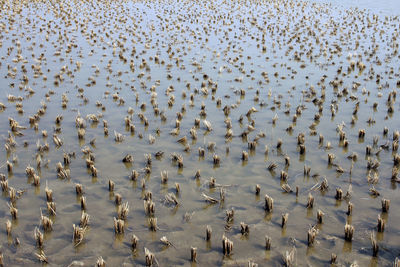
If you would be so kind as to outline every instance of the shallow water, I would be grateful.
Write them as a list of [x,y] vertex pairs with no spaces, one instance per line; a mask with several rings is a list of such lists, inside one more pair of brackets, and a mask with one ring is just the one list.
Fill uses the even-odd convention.
[[[160,266],[187,265],[246,265],[250,259],[261,266],[283,264],[282,255],[296,247],[295,265],[328,265],[332,253],[337,254],[339,266],[356,262],[361,266],[390,266],[400,252],[398,183],[392,180],[393,157],[397,152],[392,150],[393,134],[400,129],[399,105],[392,93],[398,91],[399,71],[398,43],[399,19],[380,10],[376,11],[372,2],[349,5],[339,1],[333,3],[280,1],[216,1],[208,2],[160,1],[74,2],[31,1],[3,3],[0,10],[1,102],[6,106],[0,113],[0,133],[4,149],[10,132],[9,117],[28,128],[18,130],[24,136],[15,136],[16,145],[0,153],[1,173],[5,174],[10,187],[26,191],[13,203],[18,209],[18,219],[12,220],[7,203],[11,203],[8,192],[2,193],[0,208],[4,223],[9,219],[12,223],[11,237],[1,230],[2,250],[5,265],[41,265],[34,254],[39,252],[34,237],[35,226],[42,230],[40,212],[47,216],[45,187],[52,189],[58,215],[52,216],[53,230],[45,233],[43,251],[48,257],[49,265],[94,264],[101,255],[108,266],[145,265],[144,246],[153,252]],[[77,247],[72,240],[73,224],[79,224],[81,213],[80,199],[75,193],[75,182],[83,185],[90,222],[82,242]],[[123,234],[115,234],[113,219],[118,214],[114,199],[117,192],[130,207]],[[158,231],[150,231],[143,204],[145,190],[151,191],[155,202]],[[70,169],[71,179],[57,178],[56,162],[63,162],[63,154],[72,152],[76,154],[65,168]],[[225,201],[215,204],[205,202],[202,192],[219,200],[219,188],[209,188],[210,176],[226,190]],[[85,162],[86,156],[81,150],[88,146],[94,155],[98,176],[93,178]],[[180,183],[179,206],[166,205],[163,200],[167,193],[175,193],[175,183]],[[224,234],[234,243],[233,255],[223,256],[221,240]],[[369,174],[380,178],[375,185],[368,182],[368,159],[379,161],[380,166]],[[281,170],[288,173],[288,183],[292,189],[299,188],[299,194],[282,192]],[[75,121],[78,115],[86,120],[85,138],[79,141]],[[314,246],[307,246],[307,229],[314,224],[319,229]],[[34,186],[24,171],[30,164],[40,177],[40,186]],[[344,227],[347,221],[356,228],[352,242],[344,241]],[[378,257],[372,257],[370,234],[375,233],[380,248]],[[124,123],[130,106],[134,110],[131,119],[136,128],[133,134]],[[269,213],[264,210],[264,194],[274,198],[274,210]],[[345,195],[351,185],[351,199],[335,200],[335,190],[340,187]],[[300,156],[297,135],[305,133],[306,154]],[[196,140],[192,140],[190,132],[196,118],[201,119]],[[198,247],[198,264],[190,263],[190,247]],[[377,233],[378,214],[387,222],[384,233]],[[390,212],[381,211],[381,198],[391,199]],[[349,145],[345,148],[336,128],[341,124]],[[28,121],[44,104],[46,108],[35,124]],[[178,112],[182,113],[178,136],[169,134],[175,127]],[[325,193],[315,188],[326,177],[330,187]],[[132,233],[139,238],[139,248],[133,252],[130,246]],[[170,159],[173,152],[183,156],[183,168]],[[232,123],[233,138],[225,138],[227,117]],[[227,225],[225,211],[234,208],[234,222]],[[53,141],[56,126],[64,145],[57,147]],[[241,235],[240,221],[250,225],[250,235]],[[205,240],[206,224],[213,228],[211,242]],[[272,250],[265,251],[265,234],[272,238]],[[160,172],[165,170],[169,173],[168,183],[162,185]],[[315,197],[313,209],[306,207],[309,192]],[[289,212],[288,224],[282,229],[280,216]],[[124,142],[114,142],[114,131],[124,134]],[[159,240],[165,235],[175,247],[166,247]],[[136,182],[128,178],[133,169],[141,173]],[[323,224],[317,224],[317,209],[324,211]],[[122,159],[128,153],[134,157],[134,163],[123,163]],[[348,201],[354,204],[353,215],[346,215]],[[187,136],[188,152],[177,139]],[[350,172],[352,161],[346,157],[354,152],[358,155]],[[14,160],[13,171],[8,173],[5,162]],[[38,152],[38,145],[49,144],[48,152]],[[115,182],[114,194],[108,191],[109,178]],[[109,136],[104,135],[103,120],[108,122]],[[374,186],[381,195],[375,198],[369,191]],[[204,118],[212,124],[212,131],[205,130]],[[152,154],[151,166],[146,165],[145,154]],[[335,154],[334,164],[328,164],[328,153]],[[241,161],[242,150],[249,153],[248,161]],[[220,156],[221,164],[213,164],[213,154]],[[248,143],[257,139],[255,150],[249,150]],[[205,157],[198,157],[198,147],[205,148]],[[88,114],[96,114],[100,122],[93,123]],[[266,170],[270,163],[278,164],[274,172]],[[157,107],[165,116],[165,121],[153,111]],[[352,122],[352,114],[357,102],[360,107]],[[335,116],[331,116],[331,104],[338,107]],[[304,165],[311,167],[310,175],[304,175]],[[365,138],[358,138],[359,129],[365,129]],[[64,116],[60,124],[54,124],[58,114]],[[372,155],[365,154],[367,144],[372,147]],[[261,187],[260,196],[255,195],[255,184]],[[22,96],[22,100],[11,100],[8,95]],[[35,161],[38,153],[42,159],[40,168]],[[394,112],[388,112],[390,94]],[[184,220],[185,213],[194,214],[188,222]],[[335,164],[343,168],[345,173],[337,173]],[[226,117],[222,110],[230,106],[230,113]],[[157,151],[165,152],[161,158],[154,157]],[[290,165],[285,166],[285,156],[290,156]],[[215,142],[215,149],[207,149],[210,142]],[[194,177],[197,170],[201,171],[200,180]],[[42,130],[47,130],[49,137],[42,137]],[[323,144],[319,144],[319,134],[324,136]],[[257,111],[245,116],[253,106]],[[151,173],[145,174],[145,166],[150,167]],[[293,122],[298,106],[301,111]],[[239,136],[244,132],[248,133],[247,139]],[[148,120],[147,127],[139,114]],[[282,148],[275,147],[281,138]],[[149,135],[156,138],[150,145]],[[336,87],[332,81],[342,80]],[[389,134],[382,134],[386,125]],[[203,102],[206,114],[201,114]],[[142,178],[147,186],[142,190]],[[16,236],[21,245],[14,244]],[[252,122],[255,130],[248,130]]]
[[400,10],[400,6],[396,0],[359,0],[348,1],[340,0],[332,0],[328,1],[322,0],[315,0],[314,2],[324,3],[328,3],[332,4],[337,7],[352,8],[357,8],[361,10],[369,10],[367,11],[385,15],[398,16]]

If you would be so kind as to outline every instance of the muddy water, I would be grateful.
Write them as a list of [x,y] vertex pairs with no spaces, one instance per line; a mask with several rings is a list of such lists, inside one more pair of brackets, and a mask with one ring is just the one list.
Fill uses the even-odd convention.
[[[1,4],[1,87],[0,102],[6,106],[0,113],[1,169],[11,187],[25,192],[13,203],[18,210],[18,219],[12,219],[7,205],[10,201],[8,190],[0,197],[3,227],[1,249],[6,266],[41,265],[34,254],[44,251],[50,265],[93,265],[101,255],[109,266],[145,265],[144,246],[153,252],[160,266],[187,265],[246,265],[250,260],[262,266],[283,264],[282,255],[296,247],[294,265],[328,265],[333,252],[342,266],[356,262],[361,266],[391,265],[400,252],[399,241],[398,183],[391,180],[393,164],[393,133],[399,130],[399,105],[392,93],[398,91],[399,70],[398,41],[399,19],[391,15],[386,17],[368,6],[358,9],[337,4],[288,1],[200,2],[167,1],[135,2],[16,1]],[[53,221],[53,230],[45,233],[43,250],[37,249],[34,237],[35,226],[42,230],[40,212],[47,216],[45,182],[52,190],[57,209]],[[83,185],[90,222],[82,241],[77,247],[72,240],[73,224],[79,224],[81,213],[80,199],[75,193],[75,182]],[[114,218],[118,214],[114,199],[117,192],[130,207],[123,234],[114,234]],[[151,191],[155,202],[158,231],[150,231],[143,204],[145,190]],[[57,178],[56,162],[63,162],[63,154],[74,152],[75,156],[66,167],[71,173],[69,180]],[[87,156],[81,151],[87,147],[92,151],[99,176],[93,178],[85,162]],[[221,241],[223,234],[234,242],[233,255],[223,256]],[[369,175],[380,178],[373,184],[368,182],[367,160],[376,160],[381,165]],[[24,171],[27,166],[32,166],[40,177],[40,186],[34,186]],[[293,190],[299,189],[298,195],[282,191],[281,170],[288,173],[288,183]],[[75,120],[79,116],[86,120],[86,135],[79,141]],[[307,246],[307,229],[314,224],[319,231],[313,246]],[[220,184],[226,192],[224,202],[213,204],[205,202],[202,193],[219,200]],[[344,241],[344,227],[347,222],[356,227],[352,242]],[[175,193],[180,204],[175,207],[163,202],[167,193]],[[306,154],[300,156],[297,135],[305,133]],[[375,235],[380,248],[378,257],[372,257],[371,232]],[[264,210],[264,194],[275,199],[272,213]],[[336,188],[341,188],[344,196],[351,186],[351,198],[335,200]],[[389,214],[381,211],[381,198],[391,199]],[[384,233],[377,233],[378,214],[387,222]],[[196,140],[192,140],[190,132],[196,118],[200,119]],[[11,132],[9,117],[27,128]],[[175,127],[178,112],[182,113],[178,136],[169,134]],[[342,125],[349,146],[345,147],[339,137],[338,125]],[[170,159],[173,152],[183,156],[183,168]],[[225,139],[227,118],[232,122],[233,137]],[[190,246],[198,249],[197,264],[190,262]],[[138,248],[133,252],[130,246],[132,233],[140,239]],[[45,104],[46,108],[35,124],[28,122]],[[56,129],[64,145],[57,147],[52,140]],[[240,222],[249,224],[250,234],[241,235]],[[234,221],[227,224],[225,211],[234,209]],[[211,242],[204,239],[207,224],[213,229]],[[326,177],[329,189],[322,193],[317,187]],[[165,170],[169,173],[168,183],[162,185],[160,172]],[[313,209],[306,207],[309,192],[315,197]],[[272,238],[271,251],[264,249],[266,234]],[[12,222],[11,236],[7,236],[4,225],[8,219]],[[135,132],[125,126],[125,116],[130,116]],[[114,131],[124,135],[124,142],[114,142]],[[282,213],[289,213],[288,225],[281,227]],[[319,209],[324,212],[323,223],[318,225],[316,215]],[[159,241],[165,235],[174,246],[166,247]],[[37,144],[49,144],[49,151],[38,152]],[[129,176],[132,170],[140,172],[137,181],[132,181]],[[15,138],[16,145],[7,149],[9,134]],[[352,215],[346,215],[349,200],[355,205]],[[122,163],[126,154],[133,155],[134,163]],[[109,179],[115,182],[114,194],[108,191]],[[152,166],[146,165],[145,154],[152,154]],[[210,177],[216,178],[217,188],[209,188]],[[393,112],[388,112],[388,95],[392,97]],[[103,120],[108,122],[109,136],[104,135]],[[328,164],[328,152],[336,155],[333,164]],[[204,118],[212,124],[212,131],[205,130]],[[14,160],[13,171],[8,173],[6,163]],[[186,135],[188,149],[177,140]],[[249,153],[248,161],[241,161],[242,150]],[[257,139],[255,150],[249,150],[248,143]],[[372,197],[369,189],[374,187],[381,195]],[[198,147],[205,148],[205,157],[198,156]],[[220,164],[213,164],[213,155],[220,156]],[[304,175],[304,165],[311,167],[310,175]],[[100,122],[90,121],[89,114],[95,114]],[[41,166],[37,167],[36,154],[41,154]],[[372,155],[365,154],[367,144],[372,147]],[[261,187],[260,196],[255,195],[255,184]],[[278,165],[273,172],[266,168],[272,163]],[[359,138],[359,129],[365,129],[365,138]],[[347,157],[353,153],[359,155],[353,162]],[[59,114],[64,118],[58,125],[54,121]],[[147,127],[140,118],[140,113],[149,121]],[[157,151],[164,151],[163,157],[154,157]],[[176,194],[175,183],[179,183],[181,191]],[[290,157],[290,164],[285,166],[285,156]],[[230,113],[225,115],[223,109],[230,106]],[[319,134],[324,136],[323,144],[319,144]],[[165,117],[154,113],[155,106]],[[200,179],[194,178],[197,170],[201,172]],[[253,106],[257,111],[245,116]],[[42,130],[48,131],[48,137],[42,137]],[[331,113],[331,104],[335,107],[335,117]],[[152,145],[149,141],[150,135],[156,138]],[[145,166],[150,167],[151,173],[145,173]],[[23,98],[14,101],[10,95]],[[339,165],[345,173],[336,172]],[[207,148],[214,141],[215,149]],[[283,146],[276,148],[280,138]],[[193,215],[185,221],[185,214]],[[147,188],[142,189],[142,178]],[[357,104],[358,112],[352,115]],[[246,131],[247,138],[240,137]]]

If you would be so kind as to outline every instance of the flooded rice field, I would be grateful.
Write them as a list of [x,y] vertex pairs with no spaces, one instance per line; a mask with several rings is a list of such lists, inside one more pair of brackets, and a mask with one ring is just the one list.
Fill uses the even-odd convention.
[[286,0],[264,1],[182,1],[178,0],[136,1],[4,1],[0,2],[0,133],[1,139],[0,166],[2,195],[0,199],[1,229],[1,262],[6,266],[144,266],[327,266],[399,266],[400,245],[399,151],[400,107],[397,95],[400,85],[399,33],[400,29],[399,10],[382,11],[334,3]]

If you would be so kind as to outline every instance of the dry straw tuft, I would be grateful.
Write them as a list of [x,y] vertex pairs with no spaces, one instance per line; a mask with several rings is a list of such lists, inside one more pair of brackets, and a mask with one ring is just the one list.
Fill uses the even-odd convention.
[[350,241],[351,242],[353,238],[354,230],[354,226],[351,225],[347,223],[346,222],[344,230],[345,234],[344,238],[345,238],[346,241]]

